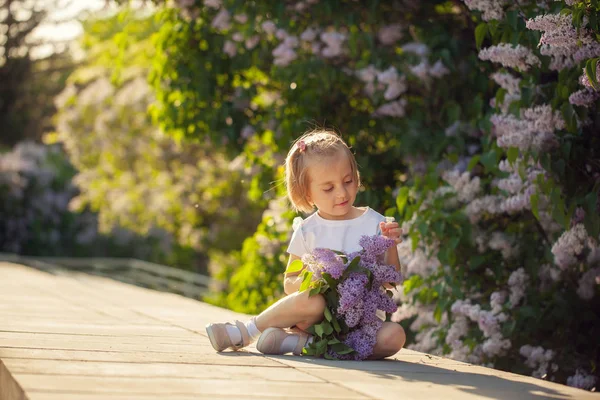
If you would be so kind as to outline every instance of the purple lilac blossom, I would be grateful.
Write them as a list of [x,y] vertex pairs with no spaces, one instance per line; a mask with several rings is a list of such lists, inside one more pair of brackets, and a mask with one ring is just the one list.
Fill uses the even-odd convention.
[[374,281],[373,286],[380,286],[386,283],[400,283],[402,280],[401,274],[397,271],[396,271],[394,266],[381,264],[371,264],[373,265],[366,266],[373,274]]
[[366,275],[358,273],[352,273],[348,278],[338,285],[339,300],[339,304],[337,312],[340,314],[344,314],[348,310],[361,299],[363,298],[366,291],[366,286],[368,279]]
[[[376,335],[383,322],[377,315],[378,309],[393,314],[397,309],[397,305],[387,294],[382,284],[401,282],[402,278],[400,273],[391,265],[382,264],[384,253],[395,245],[395,240],[380,236],[362,236],[359,243],[363,250],[351,253],[343,257],[328,249],[315,249],[311,254],[304,256],[302,260],[308,269],[318,277],[323,273],[328,273],[339,282],[337,288],[339,298],[336,313],[338,317],[342,318],[350,330],[343,342],[355,350],[352,354],[339,355],[329,348],[328,353],[337,359],[346,359],[359,360],[365,359],[371,355],[376,341]],[[370,271],[372,275],[372,284],[368,287],[369,279],[366,272],[353,272],[342,278],[347,268],[356,257],[360,257],[359,262],[360,266]]]
[[362,256],[365,260],[380,260],[386,250],[390,248],[395,245],[395,241],[386,237],[382,236],[375,235],[373,236],[362,236],[359,242],[360,246],[364,248]]
[[350,328],[354,328],[359,324],[362,319],[364,315],[364,310],[365,302],[361,297],[357,302],[352,305],[344,314],[346,324]]
[[345,271],[346,267],[341,257],[331,250],[327,249],[318,248],[313,251],[314,256],[322,266],[322,273],[327,273],[335,279],[339,279]]
[[373,352],[376,341],[377,332],[381,327],[383,323],[380,319],[371,323],[362,325],[358,328],[349,333],[347,337],[344,341],[345,344],[353,348],[357,352],[349,355],[342,355],[332,354],[339,359],[363,360],[369,357]]

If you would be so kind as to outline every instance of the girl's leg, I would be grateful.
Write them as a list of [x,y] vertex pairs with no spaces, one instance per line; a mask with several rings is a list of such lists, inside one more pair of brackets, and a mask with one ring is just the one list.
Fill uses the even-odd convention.
[[[236,349],[247,346],[255,341],[265,329],[273,327],[278,328],[288,328],[295,325],[302,329],[306,328],[320,321],[324,318],[325,299],[320,295],[309,297],[307,291],[294,293],[281,299],[260,314],[244,324],[238,321],[234,324],[229,324],[216,323],[207,325],[206,330],[212,345],[218,351],[222,351],[228,348]],[[292,337],[287,342],[285,348],[292,344],[294,338],[297,342],[297,338]]]
[[324,317],[324,311],[326,304],[324,297],[320,295],[309,296],[309,290],[301,292],[296,292],[281,299],[259,314],[255,319],[256,326],[261,332],[270,327],[287,328],[297,325],[300,329],[305,329],[312,325],[321,321]]
[[368,359],[380,359],[394,355],[405,345],[406,337],[404,330],[398,323],[390,322],[384,322],[377,334],[376,342],[373,353]]

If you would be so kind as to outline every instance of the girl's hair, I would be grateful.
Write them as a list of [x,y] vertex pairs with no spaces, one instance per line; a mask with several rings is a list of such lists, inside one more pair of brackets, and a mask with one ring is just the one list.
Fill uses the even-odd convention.
[[332,130],[318,129],[304,134],[294,142],[286,158],[285,167],[285,180],[288,196],[293,208],[298,211],[309,213],[313,211],[314,207],[307,200],[309,181],[307,170],[308,160],[316,157],[320,158],[334,155],[341,151],[347,156],[350,162],[353,178],[360,186],[360,178],[355,157],[348,146],[338,134]]

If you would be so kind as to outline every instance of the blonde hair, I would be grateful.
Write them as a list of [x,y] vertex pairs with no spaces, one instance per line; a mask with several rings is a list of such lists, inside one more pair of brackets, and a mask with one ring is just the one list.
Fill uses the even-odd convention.
[[350,162],[353,178],[358,185],[360,185],[360,176],[358,170],[356,159],[348,146],[336,132],[331,130],[317,129],[304,134],[294,142],[286,158],[285,165],[285,182],[288,196],[293,208],[297,211],[308,213],[312,212],[314,207],[307,199],[309,182],[309,178],[307,172],[308,161],[316,157],[322,158],[334,155],[341,151],[348,156]]

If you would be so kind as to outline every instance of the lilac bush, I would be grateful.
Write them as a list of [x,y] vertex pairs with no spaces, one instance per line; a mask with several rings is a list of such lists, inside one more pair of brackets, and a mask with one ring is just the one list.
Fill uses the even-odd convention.
[[[160,8],[150,83],[157,100],[152,106],[152,118],[175,137],[218,144],[234,154],[244,153],[249,167],[259,170],[252,178],[253,194],[266,194],[271,208],[244,247],[221,266],[226,287],[219,304],[243,312],[260,312],[281,295],[280,274],[286,262],[285,247],[294,215],[277,201],[284,196],[282,185],[271,186],[282,177],[278,164],[293,139],[313,124],[337,127],[356,151],[365,188],[356,200],[403,221],[407,240],[399,247],[408,273],[394,319],[405,327],[409,347],[493,367],[592,389],[598,374],[600,311],[597,245],[600,227],[598,196],[600,143],[598,139],[599,7],[598,1],[393,1],[376,3],[341,0],[278,2],[197,1],[182,0]],[[366,305],[347,301],[354,323]]]

